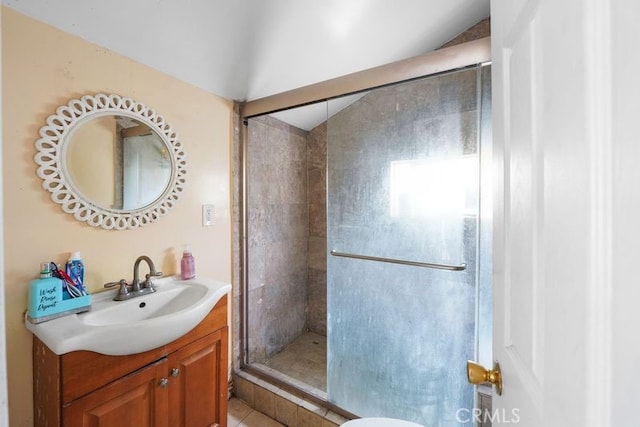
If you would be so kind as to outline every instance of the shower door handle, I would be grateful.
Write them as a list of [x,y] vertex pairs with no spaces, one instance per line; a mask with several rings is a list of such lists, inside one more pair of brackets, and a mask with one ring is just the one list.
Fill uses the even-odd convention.
[[467,375],[469,383],[478,385],[481,384],[491,384],[495,386],[498,395],[502,395],[502,375],[499,363],[495,360],[494,363],[493,370],[489,370],[478,364],[472,361],[467,361]]
[[331,250],[329,255],[341,257],[381,262],[413,266],[444,270],[453,271],[464,271],[468,265],[464,263],[457,265],[441,264],[424,262],[393,258],[380,257],[341,252],[336,250]]

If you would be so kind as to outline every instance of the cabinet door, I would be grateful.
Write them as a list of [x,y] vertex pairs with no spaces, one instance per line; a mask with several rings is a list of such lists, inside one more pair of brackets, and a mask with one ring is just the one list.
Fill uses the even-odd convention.
[[120,427],[124,426],[149,427],[168,427],[168,408],[169,398],[167,378],[161,375],[166,373],[167,359],[165,358],[116,381],[89,394],[71,403],[63,408],[63,425],[70,427]]
[[171,427],[202,427],[217,426],[226,427],[227,407],[227,326],[186,346],[169,356],[168,373],[170,380],[169,394],[170,402],[170,419],[169,423]]

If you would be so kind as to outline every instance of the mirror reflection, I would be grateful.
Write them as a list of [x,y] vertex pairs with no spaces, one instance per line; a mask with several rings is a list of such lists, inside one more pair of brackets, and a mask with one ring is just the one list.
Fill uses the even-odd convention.
[[129,211],[144,208],[159,199],[170,185],[172,165],[169,149],[161,137],[143,122],[130,117],[119,115],[107,115],[93,118],[77,127],[72,134],[66,149],[65,158],[66,173],[77,191],[94,204],[105,209]]

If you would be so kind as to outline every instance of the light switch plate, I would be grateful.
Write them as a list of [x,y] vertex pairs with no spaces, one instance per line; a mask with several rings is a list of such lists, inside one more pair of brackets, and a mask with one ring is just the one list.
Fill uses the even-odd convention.
[[214,205],[212,204],[206,204],[202,205],[202,226],[206,227],[215,225],[215,214]]

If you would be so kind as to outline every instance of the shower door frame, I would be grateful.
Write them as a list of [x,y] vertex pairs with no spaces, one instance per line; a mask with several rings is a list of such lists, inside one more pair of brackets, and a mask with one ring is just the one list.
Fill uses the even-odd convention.
[[491,49],[490,38],[486,37],[433,51],[426,54],[366,70],[248,102],[239,105],[239,148],[235,159],[239,172],[237,177],[238,191],[238,200],[235,207],[238,216],[233,220],[239,232],[238,238],[234,240],[234,252],[240,255],[234,272],[240,291],[238,310],[233,312],[234,338],[238,344],[230,346],[239,352],[233,355],[233,360],[237,360],[240,366],[233,366],[234,371],[245,371],[277,386],[291,393],[349,418],[355,417],[343,409],[330,403],[325,396],[302,389],[274,376],[269,372],[247,362],[248,346],[247,312],[248,302],[247,280],[248,250],[248,231],[246,178],[247,164],[247,131],[248,119],[259,116],[311,104],[382,87],[490,63],[491,59]]

